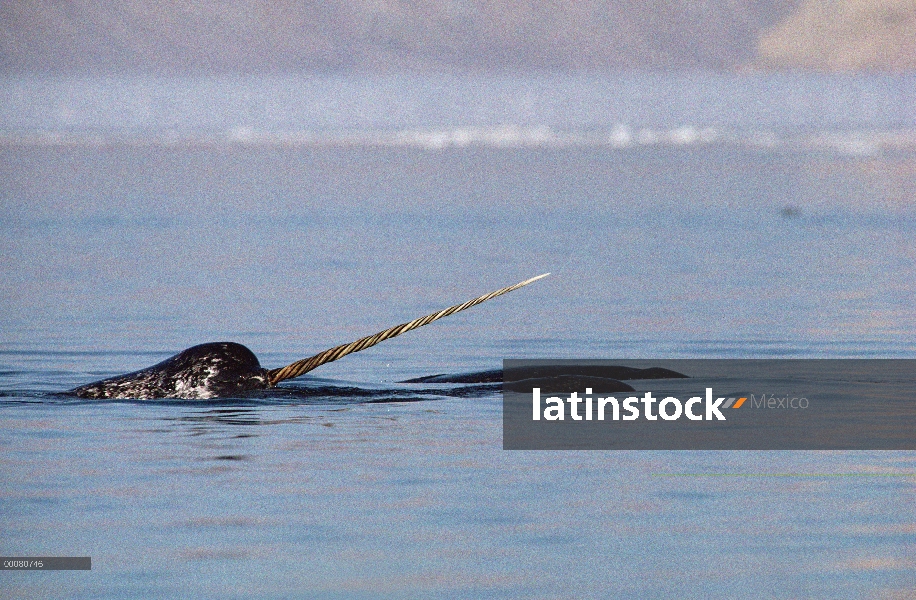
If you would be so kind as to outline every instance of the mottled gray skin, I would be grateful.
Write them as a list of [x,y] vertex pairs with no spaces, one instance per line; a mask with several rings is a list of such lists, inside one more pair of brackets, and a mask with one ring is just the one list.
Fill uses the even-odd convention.
[[154,399],[159,398],[204,399],[220,397],[230,397],[241,392],[268,388],[267,371],[261,367],[257,358],[246,346],[232,342],[218,342],[202,344],[189,348],[166,360],[145,369],[81,386],[69,391],[79,397],[97,399]]

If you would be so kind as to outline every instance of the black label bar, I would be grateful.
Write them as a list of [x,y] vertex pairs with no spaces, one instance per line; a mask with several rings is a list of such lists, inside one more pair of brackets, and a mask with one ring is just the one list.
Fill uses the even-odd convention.
[[5,570],[91,570],[91,557],[0,557],[0,569]]

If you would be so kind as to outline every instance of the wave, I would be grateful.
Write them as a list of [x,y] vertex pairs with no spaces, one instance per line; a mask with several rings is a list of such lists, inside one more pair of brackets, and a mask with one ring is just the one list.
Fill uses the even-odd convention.
[[688,125],[667,129],[619,125],[607,130],[565,131],[544,126],[530,127],[503,125],[491,127],[422,127],[391,130],[297,131],[267,131],[246,127],[237,127],[222,131],[193,132],[107,131],[54,131],[0,132],[0,146],[77,147],[98,148],[124,146],[180,148],[236,146],[250,147],[311,148],[329,147],[410,148],[437,150],[469,148],[590,148],[625,149],[644,147],[689,147],[725,145],[766,150],[825,151],[846,155],[874,155],[889,151],[916,152],[916,129],[829,131],[786,133],[771,131],[730,131],[717,128]]

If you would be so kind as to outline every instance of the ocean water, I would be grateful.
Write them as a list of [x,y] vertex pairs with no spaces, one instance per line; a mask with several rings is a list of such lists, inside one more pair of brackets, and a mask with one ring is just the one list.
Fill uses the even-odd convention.
[[[199,113],[162,123],[162,89],[129,82],[125,94],[74,92],[60,81],[43,83],[32,114],[23,108],[23,82],[4,83],[3,94],[20,102],[18,112],[4,108],[0,168],[0,553],[6,556],[92,556],[93,571],[2,573],[3,597],[598,597],[911,597],[916,586],[916,456],[911,452],[513,452],[502,450],[500,395],[434,396],[411,402],[366,402],[364,396],[315,397],[271,402],[86,402],[59,393],[92,380],[145,367],[198,342],[225,340],[246,344],[271,368],[538,274],[552,272],[545,280],[312,372],[318,382],[385,392],[407,377],[499,367],[502,358],[915,357],[916,154],[911,103],[894,104],[912,80],[804,80],[805,98],[842,98],[845,112],[823,115],[819,103],[778,105],[800,80],[724,78],[667,99],[684,81],[627,81],[653,110],[611,102],[626,95],[592,92],[564,122],[560,102],[590,82],[548,86],[515,81],[512,102],[482,85],[474,109],[453,94],[439,104],[398,100],[404,89],[390,82],[357,88],[352,104],[333,112],[312,85],[299,108],[270,82],[175,84],[178,107],[196,106]],[[769,90],[766,118],[744,113],[740,102],[705,108],[704,99]],[[238,89],[267,115],[288,115],[277,122],[239,106]],[[442,92],[435,81],[415,92],[421,100]],[[359,104],[402,107],[366,115]],[[203,119],[209,93],[220,118]]]

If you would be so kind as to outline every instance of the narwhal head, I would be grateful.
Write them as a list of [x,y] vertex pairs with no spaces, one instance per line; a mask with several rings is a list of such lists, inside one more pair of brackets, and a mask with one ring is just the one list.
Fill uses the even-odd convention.
[[241,344],[230,342],[216,342],[193,346],[164,361],[142,370],[92,383],[75,389],[71,392],[83,398],[134,398],[141,399],[164,398],[201,399],[232,396],[240,392],[268,388],[267,370],[263,369],[253,352]]
[[84,398],[129,398],[146,399],[161,398],[204,399],[220,397],[231,397],[245,391],[269,388],[284,380],[297,377],[329,362],[335,361],[349,354],[363,350],[384,341],[520,288],[545,277],[548,273],[509,286],[405,323],[400,324],[350,343],[339,345],[281,368],[264,370],[255,355],[243,345],[230,342],[207,343],[189,348],[170,358],[149,368],[81,386],[68,392]]

